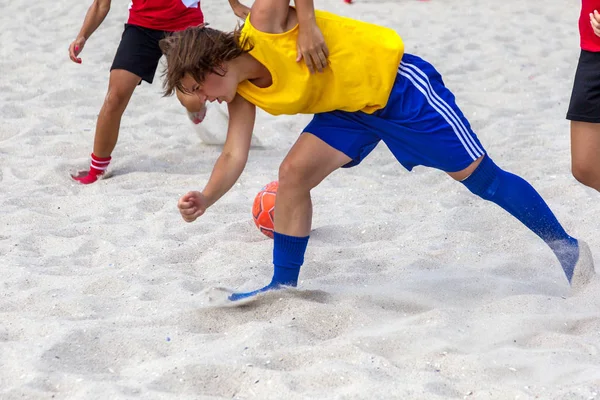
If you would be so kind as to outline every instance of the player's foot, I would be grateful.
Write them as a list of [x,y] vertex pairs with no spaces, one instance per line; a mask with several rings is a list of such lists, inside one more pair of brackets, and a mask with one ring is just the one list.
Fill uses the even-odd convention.
[[571,288],[576,292],[584,288],[594,276],[595,272],[592,254],[587,243],[581,240],[578,240],[579,248],[579,256],[573,271],[573,275],[571,281]]
[[270,284],[260,289],[254,291],[248,292],[243,292],[233,293],[227,298],[231,301],[236,301],[244,299],[255,296],[261,293],[268,292],[266,291],[280,290],[289,286],[283,284],[271,282]]
[[82,184],[90,184],[95,182],[100,179],[101,179],[106,176],[105,175],[106,171],[96,174],[88,172],[90,171],[82,170],[83,171],[78,171],[75,175],[71,174],[72,179]]

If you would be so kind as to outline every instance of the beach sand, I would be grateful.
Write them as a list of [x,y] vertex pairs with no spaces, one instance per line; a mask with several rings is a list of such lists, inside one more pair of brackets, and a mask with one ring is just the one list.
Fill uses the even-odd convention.
[[[595,399],[600,393],[600,285],[596,279],[582,292],[573,296],[557,260],[542,241],[499,207],[479,199],[441,172],[418,167],[409,174],[382,144],[357,168],[337,171],[313,191],[314,212],[313,229],[298,289],[267,294],[239,307],[216,307],[207,296],[213,288],[256,289],[270,280],[272,241],[258,232],[251,219],[252,200],[263,185],[277,178],[278,165],[310,117],[274,117],[259,112],[255,131],[263,146],[252,149],[247,167],[235,187],[194,224],[183,223],[175,204],[186,191],[202,189],[221,148],[203,144],[175,98],[161,98],[160,70],[153,85],[140,85],[123,117],[119,142],[113,154],[112,177],[84,187],[72,181],[69,174],[88,165],[97,113],[106,93],[108,73],[127,15],[127,2],[114,2],[106,20],[84,47],[81,66],[69,61],[67,49],[80,27],[90,2],[60,1],[29,4],[0,0],[0,119],[0,283],[0,399],[126,399]],[[571,0],[489,2],[475,1],[358,0],[350,6],[341,0],[321,0],[316,7],[392,27],[402,35],[407,50],[434,63],[496,164],[527,179],[544,197],[571,235],[586,240],[600,264],[600,194],[577,183],[570,173],[569,126],[565,116],[579,50],[577,24],[580,2]],[[225,1],[204,0],[203,9],[213,28],[232,29],[237,21]]]

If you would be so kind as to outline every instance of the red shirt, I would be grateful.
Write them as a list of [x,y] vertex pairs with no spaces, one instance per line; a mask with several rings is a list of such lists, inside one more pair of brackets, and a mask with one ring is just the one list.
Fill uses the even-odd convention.
[[204,17],[200,7],[200,0],[132,0],[129,7],[129,16],[128,23],[134,25],[157,30],[168,31],[179,31],[191,26],[195,26],[204,22]]
[[594,52],[600,52],[600,37],[596,36],[591,26],[589,14],[596,10],[600,13],[600,0],[582,0],[582,7],[579,20],[580,42],[581,48],[584,50]]

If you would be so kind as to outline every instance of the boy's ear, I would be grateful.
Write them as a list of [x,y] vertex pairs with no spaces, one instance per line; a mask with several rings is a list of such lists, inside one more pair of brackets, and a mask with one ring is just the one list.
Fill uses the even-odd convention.
[[219,75],[221,76],[225,76],[227,72],[227,67],[225,63],[223,61],[219,66],[215,68],[215,72]]

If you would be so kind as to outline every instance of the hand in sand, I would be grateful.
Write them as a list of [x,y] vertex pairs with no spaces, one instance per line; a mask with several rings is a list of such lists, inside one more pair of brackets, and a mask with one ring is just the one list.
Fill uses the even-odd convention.
[[78,56],[83,49],[84,45],[85,45],[86,39],[83,37],[78,37],[70,44],[69,49],[69,56],[70,58],[73,62],[81,64],[82,60]]
[[178,203],[178,207],[182,217],[186,222],[193,222],[199,217],[204,214],[208,206],[207,198],[201,193],[196,191],[188,192],[188,193],[181,197]]

